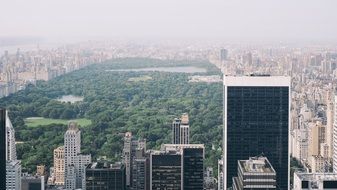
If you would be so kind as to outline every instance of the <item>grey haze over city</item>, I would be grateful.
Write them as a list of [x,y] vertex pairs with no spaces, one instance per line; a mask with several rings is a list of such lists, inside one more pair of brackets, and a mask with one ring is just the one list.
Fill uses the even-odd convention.
[[0,9],[0,38],[28,37],[54,41],[63,40],[69,42],[69,40],[77,40],[123,38],[147,38],[156,39],[160,38],[171,39],[206,39],[238,42],[287,41],[336,42],[337,25],[334,23],[337,19],[337,1],[331,0],[320,1],[314,0],[299,0],[295,1],[289,0],[276,1],[272,0],[254,0],[250,1],[236,0],[213,0],[209,1],[199,0],[166,0],[162,1],[154,0],[133,1],[129,0],[119,0],[115,1],[99,0],[94,2],[89,0],[67,0],[49,1],[35,0],[25,1],[14,0],[10,1],[2,1]]

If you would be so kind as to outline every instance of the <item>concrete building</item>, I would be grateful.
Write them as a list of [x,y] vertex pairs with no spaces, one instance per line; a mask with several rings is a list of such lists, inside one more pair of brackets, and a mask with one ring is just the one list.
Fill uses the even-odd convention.
[[312,173],[317,173],[328,172],[328,168],[329,164],[328,162],[328,158],[324,157],[323,157],[320,155],[313,155],[309,157],[308,162],[309,165]]
[[325,143],[325,135],[326,135],[325,131],[326,127],[320,122],[316,122],[316,123],[311,126],[310,125],[308,136],[308,156],[316,156],[320,154],[320,148],[322,143]]
[[132,164],[134,157],[135,159],[136,151],[139,149],[143,150],[145,153],[146,149],[146,139],[135,139],[130,132],[127,132],[125,135],[124,140],[123,157],[123,161],[125,165],[126,169],[126,184],[129,188],[130,187],[132,186]]
[[237,177],[233,177],[233,187],[232,185],[233,190],[244,190],[248,189],[252,190],[256,189],[257,190],[268,190],[277,189],[276,182],[276,175],[277,175],[274,169],[266,157],[250,157],[249,160],[239,160],[238,163],[238,172]]
[[45,180],[44,176],[31,176],[29,175],[25,176],[25,174],[22,178],[22,190],[45,190]]
[[329,147],[329,152],[328,150],[329,155],[329,159],[332,160],[333,154],[333,135],[334,117],[334,106],[333,99],[328,98],[326,114],[327,116],[326,135],[326,142]]
[[337,174],[333,173],[301,173],[295,172],[294,175],[294,179],[293,190],[302,190],[321,189],[337,189]]
[[333,135],[333,172],[336,173],[337,173],[337,95],[335,95],[334,108],[334,118]]
[[290,167],[289,168],[290,159],[289,151],[290,109],[291,102],[290,93],[290,77],[262,75],[251,75],[249,76],[224,76],[224,128],[223,133],[224,167],[224,189],[232,187],[232,178],[236,176],[238,172],[237,163],[238,160],[244,160],[250,157],[258,155],[262,153],[266,156],[277,174],[277,186],[281,189],[289,189]]
[[55,180],[54,184],[57,185],[64,185],[65,181],[65,155],[64,146],[57,147],[59,148],[54,149],[54,172]]
[[85,185],[87,190],[97,189],[106,190],[125,190],[126,188],[126,182],[125,167],[123,164],[119,163],[111,164],[107,162],[96,162],[90,164],[86,167],[85,176]]
[[45,174],[45,165],[37,165],[37,170],[36,175],[40,176],[44,176]]
[[5,179],[6,185],[6,190],[21,190],[21,162],[17,160],[7,160],[6,163],[6,181]]
[[221,160],[218,160],[218,190],[224,190],[224,180],[223,165],[223,159],[219,159]]

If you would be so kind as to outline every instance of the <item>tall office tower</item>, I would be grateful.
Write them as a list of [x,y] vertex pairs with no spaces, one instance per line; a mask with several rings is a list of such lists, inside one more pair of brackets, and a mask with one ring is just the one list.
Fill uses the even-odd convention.
[[321,122],[317,122],[309,129],[308,138],[308,156],[316,156],[320,154],[320,150],[321,144],[325,142],[325,127]]
[[81,155],[81,154],[75,157],[75,164],[76,182],[76,187],[79,188],[85,189],[85,170],[86,166],[90,164],[91,162],[91,155]]
[[187,113],[185,113],[180,117],[182,118],[175,118],[172,124],[172,144],[189,144],[189,118]]
[[181,118],[180,131],[180,144],[189,144],[189,118],[187,113],[184,113]]
[[79,153],[80,155],[81,141],[81,136],[80,131],[76,123],[74,122],[69,122],[68,126],[68,130],[66,132],[64,136],[64,140],[65,158],[65,185],[66,189],[76,189],[76,182],[75,163],[75,158]]
[[1,108],[0,109],[0,189],[6,189],[6,110]]
[[333,172],[336,173],[337,173],[337,95],[335,95],[334,100],[334,118],[333,135]]
[[148,167],[148,158],[147,158],[143,148],[138,148],[136,151],[135,156],[132,162],[132,189],[135,190],[146,190],[148,178],[148,172],[149,174]]
[[15,132],[11,122],[9,118],[8,113],[9,112],[5,111],[5,148],[6,172],[6,181],[5,179],[6,185],[6,189],[9,190],[21,190],[21,161],[17,160],[16,154],[15,139]]
[[[152,160],[151,163],[151,171],[152,189],[163,188],[171,186],[173,182],[164,178],[174,179],[178,185],[179,180],[182,187],[175,186],[175,188],[181,189],[185,189],[202,190],[204,183],[204,177],[203,173],[204,169],[204,144],[165,144],[161,146],[161,151],[151,155]],[[165,168],[174,170],[170,173],[166,173]],[[180,156],[182,158],[175,160],[176,156]],[[175,161],[180,160],[179,167]],[[155,160],[159,154],[158,160],[154,161],[153,160],[155,156]],[[180,175],[177,174],[178,170],[180,171]],[[164,165],[159,166],[161,162]],[[155,173],[159,171],[163,173]],[[182,177],[178,180],[178,176]],[[171,160],[170,158],[175,158]],[[155,162],[159,160],[159,162]]]
[[17,160],[16,152],[15,139],[15,132],[11,122],[8,115],[8,112],[6,112],[6,160]]
[[182,188],[182,174],[181,159],[181,155],[175,152],[162,152],[158,151],[160,152],[155,152],[151,153],[150,160],[150,177],[151,175],[150,181],[151,185],[149,190],[164,189],[181,190]]
[[223,158],[220,158],[222,159],[218,160],[218,190],[224,190],[224,180],[223,165]]
[[233,177],[233,184],[232,189],[235,190],[243,190],[250,189],[255,190],[253,189],[260,190],[271,190],[276,189],[276,178],[277,174],[270,163],[266,157],[250,157],[249,160],[239,160],[238,163],[238,172],[237,177]]
[[196,147],[198,148],[192,147],[187,147],[183,149],[183,189],[186,190],[203,190],[203,186],[204,178],[203,173],[204,167],[203,163],[204,159],[204,148],[202,147]]
[[262,154],[267,157],[277,173],[277,189],[287,190],[289,186],[289,165],[290,161],[289,154],[289,123],[290,119],[289,115],[290,109],[290,77],[277,76],[273,77],[266,75],[253,75],[249,76],[242,76],[238,77],[224,76],[224,137],[223,141],[224,151],[224,189],[232,187],[232,179],[237,173],[237,161],[246,159],[250,157]]
[[125,167],[123,164],[119,163],[111,164],[107,162],[100,162],[96,163],[92,163],[90,164],[86,167],[85,178],[85,185],[87,190],[94,190],[98,189],[103,190],[125,190],[126,188],[126,184]]
[[172,144],[180,144],[180,129],[181,119],[179,118],[175,118],[172,124]]
[[126,134],[125,132],[124,142],[123,155],[123,159],[126,169],[126,184],[128,187],[132,187],[132,163],[135,156],[137,148],[138,149],[143,149],[144,153],[146,150],[146,139],[137,139],[133,138],[132,133],[128,132]]
[[57,147],[59,148],[54,149],[54,171],[55,181],[55,185],[64,185],[65,173],[65,155],[64,146]]
[[329,147],[329,151],[328,152],[329,156],[328,156],[330,160],[332,160],[333,152],[333,138],[334,114],[334,109],[333,98],[329,98],[327,104],[327,109],[326,113],[327,117],[326,136],[326,142]]
[[84,183],[84,174],[86,165],[88,165],[91,161],[91,155],[82,155],[80,154],[81,150],[81,134],[79,129],[76,123],[74,122],[69,122],[68,129],[65,134],[64,137],[64,145],[65,179],[65,188],[68,189],[73,189],[82,188],[82,187]]

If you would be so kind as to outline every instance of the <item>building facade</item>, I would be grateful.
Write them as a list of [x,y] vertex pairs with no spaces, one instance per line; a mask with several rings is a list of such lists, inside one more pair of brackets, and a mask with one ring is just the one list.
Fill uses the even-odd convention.
[[267,157],[277,173],[277,189],[287,190],[289,186],[289,167],[290,161],[289,148],[290,94],[290,78],[281,76],[273,77],[266,75],[257,76],[252,74],[251,76],[234,77],[228,76],[224,76],[224,137],[223,142],[224,148],[224,190],[232,186],[232,179],[237,173],[237,161],[246,159],[250,157],[262,154]]
[[160,189],[171,188],[175,189],[196,190],[202,190],[204,187],[204,144],[165,144],[161,146],[161,151],[153,152],[151,155],[151,167],[150,171],[151,175],[151,185],[152,189]]
[[125,190],[126,188],[126,182],[125,167],[123,164],[119,163],[111,164],[107,162],[96,162],[98,163],[93,163],[89,164],[86,168],[85,175],[85,185],[87,190],[97,190],[95,189],[104,190]]
[[57,185],[64,185],[65,175],[65,157],[64,146],[57,147],[59,148],[54,149],[54,172],[55,180],[54,184]]
[[175,118],[173,122],[172,123],[172,144],[189,144],[189,136],[190,132],[189,127],[189,117],[187,113],[183,113],[185,114],[182,114],[181,118]]
[[64,137],[64,149],[65,177],[65,181],[64,181],[66,190],[67,189],[73,189],[84,188],[83,185],[85,181],[84,178],[85,167],[91,162],[91,155],[82,155],[80,154],[81,150],[81,133],[77,125],[77,123],[73,122],[69,122],[68,129],[65,134]]
[[132,163],[135,157],[137,150],[141,150],[145,152],[146,150],[146,139],[136,139],[133,137],[131,132],[126,132],[124,138],[123,157],[123,161],[125,165],[126,169],[126,184],[128,187],[132,187],[132,167],[133,163]]

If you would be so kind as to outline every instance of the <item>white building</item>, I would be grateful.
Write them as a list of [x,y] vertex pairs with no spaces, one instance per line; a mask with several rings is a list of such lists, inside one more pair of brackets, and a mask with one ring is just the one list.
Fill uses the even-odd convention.
[[6,161],[6,190],[21,190],[21,162],[17,160],[14,160],[10,161]]
[[86,165],[88,165],[91,161],[91,155],[82,155],[80,154],[81,148],[81,133],[76,123],[74,122],[69,122],[68,129],[65,134],[64,137],[64,151],[65,173],[65,188],[68,189],[73,189],[82,188],[83,182],[83,177],[84,177],[83,173],[85,170]]
[[21,161],[18,161],[16,155],[15,136],[15,132],[11,122],[8,115],[8,112],[6,112],[6,122],[5,120],[6,126],[6,190],[21,190]]
[[335,96],[334,107],[334,119],[333,136],[333,169],[334,173],[337,173],[337,95]]
[[15,139],[15,131],[9,118],[8,113],[7,111],[6,114],[6,160],[17,160],[16,152]]

